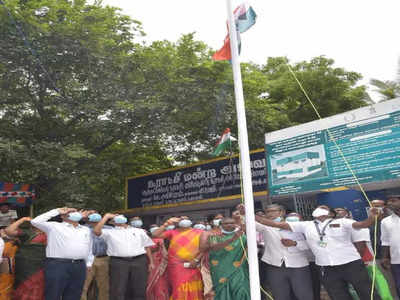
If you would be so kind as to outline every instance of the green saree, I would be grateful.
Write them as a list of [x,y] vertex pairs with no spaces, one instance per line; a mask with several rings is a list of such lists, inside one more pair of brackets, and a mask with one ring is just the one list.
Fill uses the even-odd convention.
[[[210,268],[215,294],[214,300],[250,300],[249,274],[247,261],[244,252],[243,247],[246,248],[246,237],[244,234],[242,237],[234,241],[224,248],[223,249],[209,252],[210,264]],[[228,235],[216,236],[211,236],[209,239],[210,244],[214,244],[223,242],[232,237],[232,233]]]

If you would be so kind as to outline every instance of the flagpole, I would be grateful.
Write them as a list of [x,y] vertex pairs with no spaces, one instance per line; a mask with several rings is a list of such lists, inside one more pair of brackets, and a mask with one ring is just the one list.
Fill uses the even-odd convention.
[[238,50],[237,32],[231,4],[231,0],[226,0],[227,6],[229,25],[229,31],[233,73],[236,104],[238,129],[239,133],[239,145],[241,154],[240,157],[241,169],[243,177],[243,184],[246,220],[246,230],[248,249],[248,258],[250,281],[250,291],[252,300],[260,300],[261,297],[260,288],[257,249],[254,210],[254,206],[250,160],[248,141],[246,119],[240,66]]

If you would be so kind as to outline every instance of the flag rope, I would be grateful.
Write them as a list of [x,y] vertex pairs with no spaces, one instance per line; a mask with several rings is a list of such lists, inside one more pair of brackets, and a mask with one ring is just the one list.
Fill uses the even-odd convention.
[[[351,166],[349,162],[346,158],[342,150],[334,136],[332,134],[328,127],[327,132],[330,138],[334,143],[338,151],[346,165],[356,182],[369,205],[372,209],[372,204],[363,187],[359,181],[357,176]],[[373,257],[373,271],[371,291],[371,300],[373,300],[374,296],[375,283],[376,277],[376,257],[377,241],[376,237],[377,225],[377,215],[374,226],[374,234]],[[299,86],[301,90],[310,104],[314,110],[319,119],[321,120],[323,119],[320,114],[318,110],[311,99],[301,83],[289,64],[287,64],[289,71],[292,75]]]
[[[328,128],[327,130],[329,137],[334,143],[346,166],[348,168],[361,191],[367,201],[369,206],[372,207],[372,204],[370,200],[363,187],[359,181],[357,176],[351,166],[349,162],[346,158],[342,150],[337,141]],[[376,260],[377,238],[377,215],[374,226],[374,234],[373,257],[373,271],[371,289],[371,300],[375,299],[374,298],[374,294],[376,277]],[[320,120],[323,119],[320,114],[318,110],[311,99],[301,83],[292,69],[288,63],[287,65],[290,73],[291,73],[299,87],[314,110],[314,111]],[[241,188],[241,203],[244,203],[243,195],[242,176],[240,160],[239,161],[239,165]],[[263,293],[268,296],[269,299],[273,300],[273,298],[268,292],[264,290],[260,284],[260,288]],[[246,250],[241,239],[241,244],[247,261],[247,252]],[[241,153],[239,148],[239,158]]]

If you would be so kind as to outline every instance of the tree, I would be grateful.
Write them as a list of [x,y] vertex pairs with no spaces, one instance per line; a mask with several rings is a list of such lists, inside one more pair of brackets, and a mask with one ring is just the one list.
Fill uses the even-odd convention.
[[[177,42],[157,41],[149,45],[136,43],[136,36],[143,33],[139,22],[122,15],[114,8],[101,6],[98,2],[55,0],[6,0],[6,8],[0,4],[0,139],[1,181],[33,183],[40,198],[37,208],[43,210],[52,207],[68,205],[99,208],[105,211],[122,207],[124,178],[177,164],[209,158],[218,135],[228,126],[237,137],[237,126],[231,65],[227,62],[213,62],[211,58],[212,50],[205,43],[195,40],[193,33],[183,35]],[[287,68],[288,60],[284,58],[270,58],[264,66],[248,63],[241,64],[250,144],[251,149],[264,147],[264,133],[316,119],[305,98]],[[324,117],[364,105],[362,98],[366,88],[355,86],[361,75],[333,67],[333,60],[320,57],[307,62],[292,64],[294,70]]]
[[377,88],[375,91],[377,91],[382,97],[383,98],[379,101],[384,101],[400,97],[400,61],[399,59],[397,79],[393,81],[388,80],[384,81],[376,79],[371,79],[370,82],[371,85]]
[[[85,206],[97,201],[106,195],[109,199],[103,199],[103,209],[120,208],[123,194],[121,181],[126,176],[154,167],[170,167],[170,162],[162,152],[153,135],[148,134],[152,129],[149,107],[141,94],[147,84],[136,77],[136,67],[131,57],[139,46],[134,43],[135,36],[142,34],[140,23],[120,14],[115,8],[103,7],[98,3],[91,5],[82,0],[76,1],[20,1],[8,0],[0,9],[0,113],[0,129],[2,170],[0,180],[4,181],[34,183],[40,198],[37,208],[53,207],[67,204]],[[148,168],[129,163],[139,156],[143,158],[142,163],[149,163]],[[121,164],[122,156],[128,163]],[[113,184],[116,178],[119,184]],[[105,162],[104,157],[110,158]]]

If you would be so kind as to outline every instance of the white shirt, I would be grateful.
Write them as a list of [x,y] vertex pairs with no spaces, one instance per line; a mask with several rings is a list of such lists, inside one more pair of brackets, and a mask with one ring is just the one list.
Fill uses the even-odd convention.
[[0,236],[0,264],[2,261],[2,256],[4,249],[4,242],[2,238]]
[[352,228],[352,241],[355,242],[360,242],[364,241],[366,242],[370,242],[370,231],[368,228],[356,229]]
[[145,247],[149,247],[155,245],[151,239],[146,233],[143,229],[135,228],[130,226],[126,227],[120,226],[115,226],[114,228],[108,229],[102,229],[102,233],[100,236],[107,244],[107,256],[128,257],[133,257],[147,253],[146,252]]
[[[311,251],[312,251],[315,256],[315,261],[318,266],[333,266],[342,265],[362,258],[360,256],[352,242],[352,231],[353,229],[352,224],[356,221],[347,219],[334,219],[326,228],[323,240],[326,244],[326,247],[320,247],[320,237],[313,221],[292,222],[288,223],[293,232],[299,232],[304,234]],[[326,224],[333,219],[328,219],[323,222],[317,221],[321,232]]]
[[57,208],[38,216],[31,221],[31,224],[47,234],[47,238],[46,257],[51,258],[81,259],[85,260],[88,267],[92,266],[93,259],[92,254],[92,239],[90,229],[87,227],[79,225],[76,227],[71,224],[64,222],[61,223],[57,222],[48,222],[49,219],[60,214]]
[[[300,268],[309,265],[308,259],[304,250],[307,248],[304,238],[302,234],[295,233],[266,226],[257,222],[256,223],[256,230],[262,234],[264,239],[265,247],[264,253],[261,260],[268,264],[279,267],[284,263],[286,267],[291,268]],[[283,238],[292,240],[296,241],[299,245],[292,247],[286,247],[280,242]]]
[[10,210],[6,213],[4,213],[0,212],[0,226],[2,227],[10,225],[13,222],[18,218],[17,214],[15,210]]
[[400,217],[395,214],[391,214],[393,215],[387,217],[382,220],[381,225],[381,238],[382,246],[389,246],[390,250],[391,264],[400,264],[400,236],[399,232],[400,226]]

